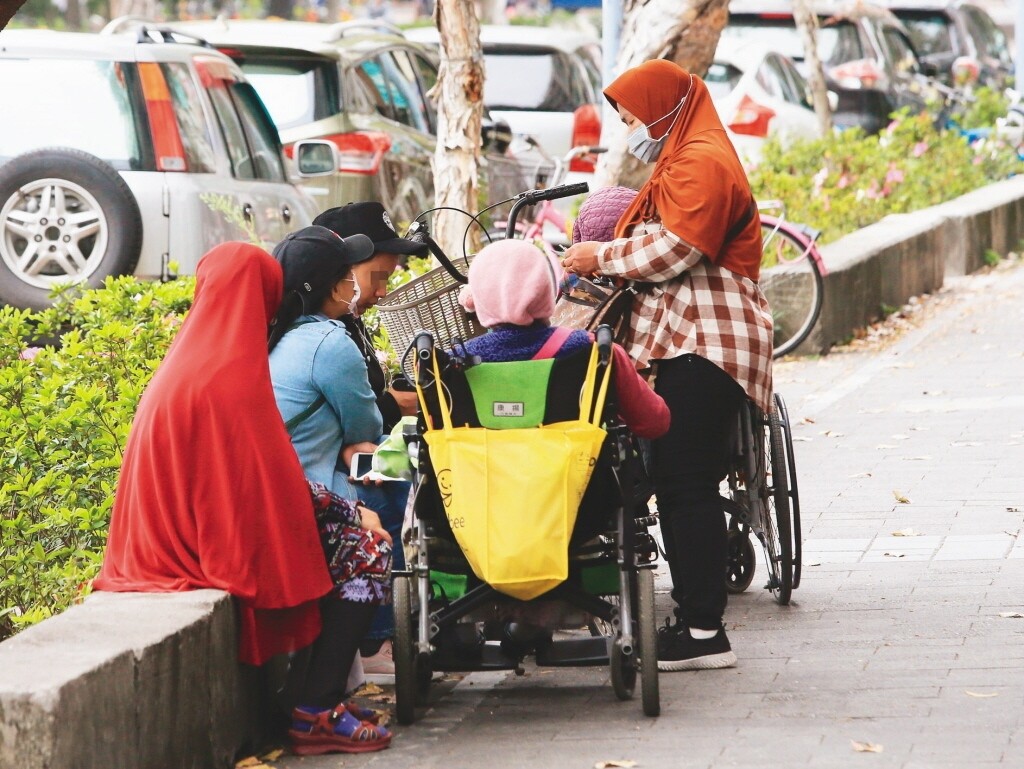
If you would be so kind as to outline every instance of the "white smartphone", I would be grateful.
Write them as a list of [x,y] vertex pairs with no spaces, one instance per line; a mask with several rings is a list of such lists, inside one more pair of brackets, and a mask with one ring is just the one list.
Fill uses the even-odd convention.
[[372,465],[373,453],[355,453],[352,458],[350,469],[350,475],[353,479],[360,480],[373,473]]

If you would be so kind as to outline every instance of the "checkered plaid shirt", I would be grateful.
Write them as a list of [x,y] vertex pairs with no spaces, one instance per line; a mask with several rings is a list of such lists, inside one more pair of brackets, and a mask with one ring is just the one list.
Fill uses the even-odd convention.
[[713,362],[733,377],[761,409],[770,411],[772,384],[772,318],[767,301],[755,282],[714,264],[702,253],[656,222],[648,222],[633,229],[630,237],[613,240],[601,246],[597,253],[600,273],[634,280],[638,293],[633,306],[633,316],[625,347],[640,369],[654,361],[694,353]]

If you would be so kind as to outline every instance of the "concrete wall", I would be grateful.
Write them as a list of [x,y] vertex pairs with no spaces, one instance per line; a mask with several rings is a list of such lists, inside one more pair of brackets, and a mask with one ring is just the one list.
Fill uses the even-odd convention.
[[220,591],[206,590],[171,594],[93,594],[82,604],[27,630],[0,644],[0,769],[199,769],[232,767],[237,750],[255,742],[260,722],[260,691],[254,670],[237,665],[237,632],[232,598]]
[[882,306],[900,307],[912,296],[933,292],[942,286],[945,276],[959,276],[983,267],[986,250],[993,250],[1001,255],[1020,250],[1024,232],[1024,177],[1014,177],[937,206],[909,214],[892,215],[821,248],[829,272],[825,279],[825,295],[821,317],[808,339],[799,349],[800,354],[825,352],[833,345],[847,340],[857,328],[861,328],[883,316]]

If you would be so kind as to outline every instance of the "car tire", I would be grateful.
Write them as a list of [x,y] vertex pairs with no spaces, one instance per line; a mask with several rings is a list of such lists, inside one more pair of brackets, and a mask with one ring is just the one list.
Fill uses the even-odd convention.
[[0,301],[20,308],[43,309],[51,305],[49,294],[54,285],[71,282],[97,287],[109,276],[133,273],[140,257],[143,234],[142,217],[133,193],[117,171],[108,163],[89,153],[69,148],[45,148],[22,154],[0,167]]

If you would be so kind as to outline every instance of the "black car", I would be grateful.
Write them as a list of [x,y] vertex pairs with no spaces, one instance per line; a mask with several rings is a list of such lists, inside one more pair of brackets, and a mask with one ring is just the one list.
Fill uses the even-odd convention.
[[[818,55],[822,62],[827,88],[837,96],[833,119],[838,128],[859,126],[869,133],[876,133],[888,124],[891,113],[905,107],[916,113],[926,108],[926,78],[905,27],[893,14],[884,8],[863,1],[852,5],[815,3],[811,6],[818,18]],[[802,41],[797,31],[792,11],[792,3],[779,0],[734,0],[730,4],[730,19],[722,34],[723,41],[756,42],[790,56],[804,76],[808,75]]]
[[1014,63],[1006,36],[985,10],[977,5],[959,0],[888,0],[887,6],[905,25],[922,62],[935,68],[938,78],[949,85],[954,85],[953,64],[961,59],[967,59],[959,65],[976,70],[979,84],[998,88],[1004,88],[1013,74]]

